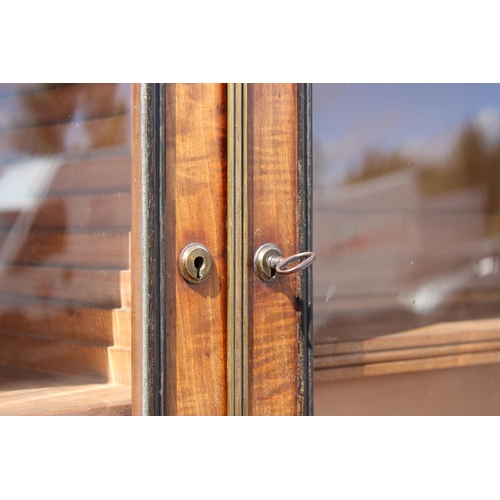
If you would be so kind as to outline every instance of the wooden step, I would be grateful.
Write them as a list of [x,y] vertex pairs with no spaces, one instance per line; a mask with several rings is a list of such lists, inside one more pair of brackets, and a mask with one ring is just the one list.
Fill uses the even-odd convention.
[[27,214],[16,211],[0,212],[0,227],[4,230],[12,228],[15,223],[15,230],[27,232],[33,230],[48,230],[60,232],[82,232],[86,231],[97,232],[105,232],[129,231],[131,222],[131,208],[130,193],[114,193],[112,194],[101,194],[81,196],[50,197],[43,200],[34,214],[28,212]]
[[0,367],[0,415],[131,415],[131,387],[112,384],[98,384],[91,381],[58,374],[53,374],[4,365]]
[[73,340],[104,346],[118,346],[130,348],[131,328],[131,312],[127,309],[108,309],[86,308],[43,303],[43,301],[29,302],[21,298],[16,300],[6,295],[0,295],[0,331],[5,331],[52,339]]
[[8,232],[0,232],[0,261],[6,264],[27,265],[48,265],[56,267],[96,268],[105,269],[120,269],[124,270],[130,268],[130,232],[116,233],[94,233],[86,234],[51,232],[33,232],[26,234],[12,231]]
[[48,301],[53,300],[62,301],[66,304],[83,305],[97,305],[108,308],[130,308],[130,271],[110,270],[106,271],[24,266],[2,266],[0,270],[0,292],[7,295],[40,299]]

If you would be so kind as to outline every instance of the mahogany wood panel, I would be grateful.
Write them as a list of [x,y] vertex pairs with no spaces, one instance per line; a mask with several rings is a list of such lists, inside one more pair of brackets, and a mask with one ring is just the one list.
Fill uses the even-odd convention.
[[[296,84],[252,84],[248,86],[249,104],[249,159],[249,196],[250,210],[249,229],[250,261],[260,245],[270,242],[278,245],[286,257],[296,253],[296,174],[297,170],[296,145],[297,128]],[[253,272],[253,262],[248,262],[249,267],[250,297],[250,413],[254,415],[297,415],[298,372],[297,307],[296,289],[298,280],[295,275],[278,277],[272,284],[263,283]]]
[[[167,305],[167,413],[178,415],[223,415],[227,413],[226,362],[227,285],[226,254],[227,233],[225,224],[227,209],[227,88],[222,84],[167,84],[167,188]],[[178,269],[179,254],[186,244],[200,242],[208,248],[213,258],[213,268],[207,280],[200,284],[189,284],[181,276]]]
[[131,381],[132,415],[142,415],[143,380],[142,375],[142,343],[143,339],[142,316],[143,312],[142,305],[143,292],[142,287],[142,260],[141,239],[142,233],[141,229],[143,212],[142,211],[142,196],[143,192],[142,175],[141,117],[141,84],[132,84],[131,99],[132,132],[131,183],[131,201],[132,205],[131,216],[131,302],[132,306],[131,321],[131,348],[132,352],[131,369]]

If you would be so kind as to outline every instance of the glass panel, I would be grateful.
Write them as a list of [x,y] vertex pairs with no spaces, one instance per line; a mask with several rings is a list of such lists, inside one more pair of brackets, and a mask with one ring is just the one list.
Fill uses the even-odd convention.
[[[492,381],[500,355],[500,323],[497,319],[500,294],[500,85],[375,85],[319,84],[313,86],[314,204],[314,247],[318,257],[314,265],[314,297],[316,405],[317,413],[469,413],[500,412],[496,385]],[[468,404],[478,388],[469,384],[473,377],[490,387],[474,405]],[[434,384],[450,400],[446,405],[436,406],[432,397]],[[428,390],[417,406],[411,395]],[[375,401],[372,395],[384,393],[392,396]],[[459,375],[443,380],[460,366]]]
[[129,257],[130,207],[130,84],[0,84],[0,414],[83,414],[126,413],[130,411],[130,280]]

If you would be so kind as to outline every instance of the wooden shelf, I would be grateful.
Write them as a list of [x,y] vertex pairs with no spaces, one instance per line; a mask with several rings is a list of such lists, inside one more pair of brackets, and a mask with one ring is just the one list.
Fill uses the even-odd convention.
[[98,383],[84,379],[26,369],[7,365],[0,365],[0,416],[17,415],[131,415],[131,387],[105,383]]
[[333,380],[448,368],[496,363],[500,363],[500,319],[483,320],[443,323],[399,333],[381,336],[369,339],[327,343],[315,345],[315,380]]

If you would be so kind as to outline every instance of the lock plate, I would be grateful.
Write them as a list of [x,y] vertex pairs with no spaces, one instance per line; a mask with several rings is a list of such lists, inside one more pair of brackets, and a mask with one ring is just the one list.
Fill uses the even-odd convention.
[[269,259],[272,257],[283,257],[281,250],[275,245],[270,243],[266,243],[261,246],[256,252],[254,258],[254,268],[256,273],[258,277],[264,281],[268,282],[273,281],[276,277],[276,269],[269,266]]
[[207,279],[212,269],[212,257],[207,247],[199,243],[193,243],[186,246],[182,251],[179,258],[179,269],[184,279],[190,283],[197,284],[201,283]]

